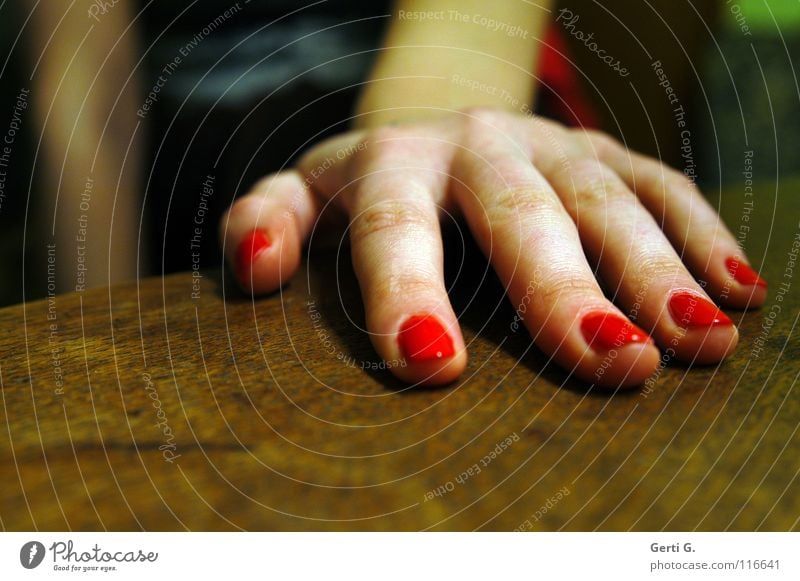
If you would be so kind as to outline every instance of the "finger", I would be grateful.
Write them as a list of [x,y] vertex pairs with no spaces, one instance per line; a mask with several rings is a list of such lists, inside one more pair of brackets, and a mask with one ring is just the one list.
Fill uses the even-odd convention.
[[424,138],[409,137],[401,130],[386,129],[375,133],[370,142],[370,151],[359,157],[357,173],[361,178],[346,190],[346,204],[351,216],[350,234],[354,267],[360,286],[365,307],[367,327],[375,349],[385,361],[402,363],[389,366],[393,373],[405,381],[432,385],[454,381],[466,367],[466,351],[456,316],[451,307],[444,284],[442,243],[437,206],[434,199],[443,188],[443,175],[428,165],[433,157],[418,156],[425,149]]
[[633,325],[603,294],[583,254],[576,229],[554,191],[529,161],[528,154],[492,125],[492,118],[480,115],[472,120],[466,141],[468,146],[456,156],[454,167],[457,197],[471,229],[504,285],[513,304],[525,304],[524,321],[536,344],[565,368],[573,370],[581,378],[606,386],[624,386],[641,384],[655,370],[659,357],[658,351],[645,332]]
[[591,132],[587,134],[592,153],[615,171],[636,194],[660,224],[675,248],[693,273],[706,282],[709,294],[724,304],[732,307],[741,308],[763,304],[767,294],[767,284],[749,264],[744,252],[714,209],[685,175],[651,158],[631,152],[607,136]]
[[381,140],[382,133],[372,142],[369,162],[362,166],[363,176],[352,186],[346,200],[351,216],[350,235],[354,268],[360,285],[370,337],[379,355],[388,362],[400,361],[402,365],[391,365],[392,372],[405,381],[430,385],[450,382],[457,378],[466,367],[466,352],[456,316],[451,307],[444,284],[442,241],[437,208],[432,190],[442,178],[432,174],[424,162],[418,160],[406,140]]
[[316,194],[324,199],[333,199],[334,203],[342,207],[345,199],[340,195],[349,181],[348,171],[349,163],[357,154],[366,150],[369,146],[364,139],[365,131],[355,131],[331,137],[314,146],[301,157],[297,164],[299,170],[308,185],[313,189]]
[[617,300],[647,329],[670,356],[701,363],[717,362],[734,350],[739,335],[731,320],[714,305],[687,269],[652,216],[614,171],[596,159],[578,158],[562,163],[540,160],[541,166],[578,228],[583,245]]
[[223,216],[220,227],[220,234],[225,255],[243,289],[258,294],[274,291],[291,278],[300,264],[302,246],[319,214],[319,203],[297,171],[291,170],[267,176],[254,185],[249,193],[236,201]]

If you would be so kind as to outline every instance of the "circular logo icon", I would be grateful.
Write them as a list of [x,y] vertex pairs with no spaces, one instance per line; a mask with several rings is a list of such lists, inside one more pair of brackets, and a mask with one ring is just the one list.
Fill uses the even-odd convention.
[[45,548],[43,544],[37,541],[30,541],[23,545],[20,551],[20,561],[23,567],[27,569],[33,569],[40,565],[45,556]]

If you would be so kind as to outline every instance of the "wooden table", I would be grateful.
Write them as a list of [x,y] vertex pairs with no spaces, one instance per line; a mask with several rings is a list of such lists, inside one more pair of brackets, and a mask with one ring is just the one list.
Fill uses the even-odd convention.
[[[737,353],[720,366],[690,369],[670,363],[648,389],[605,393],[569,378],[534,349],[523,331],[511,331],[514,312],[471,248],[452,295],[470,347],[470,366],[461,383],[441,389],[408,389],[383,370],[361,369],[361,363],[377,360],[363,331],[363,312],[347,259],[331,260],[331,248],[311,248],[310,267],[280,293],[252,302],[214,272],[196,280],[190,272],[0,309],[0,364],[4,426],[0,430],[0,515],[3,529],[146,530],[473,530],[676,530],[787,530],[800,528],[799,342],[800,270],[788,271],[792,243],[800,233],[800,201],[790,184],[760,188],[749,222],[743,222],[744,192],[724,194],[722,213],[736,234],[751,226],[743,239],[754,263],[772,283],[768,302],[759,312],[733,313],[743,336]],[[457,250],[447,268],[458,273],[461,254]],[[780,282],[791,284],[777,300]]]

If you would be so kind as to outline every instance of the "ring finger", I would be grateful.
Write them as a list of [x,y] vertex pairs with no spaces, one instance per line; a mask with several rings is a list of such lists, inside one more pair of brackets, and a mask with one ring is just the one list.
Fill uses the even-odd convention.
[[570,157],[565,160],[550,158],[540,159],[536,162],[555,189],[578,229],[586,253],[598,267],[602,277],[618,300],[654,337],[667,353],[680,359],[702,363],[717,362],[733,350],[739,337],[734,324],[711,300],[687,269],[653,217],[616,173],[599,160],[588,157]]
[[524,322],[538,346],[564,367],[586,380],[611,386],[639,384],[652,374],[658,361],[658,351],[646,333],[632,324],[603,294],[585,258],[575,226],[554,191],[530,161],[528,152],[521,149],[513,127],[497,127],[493,116],[476,115],[469,122],[464,149],[457,155],[454,167],[456,196],[474,235],[502,281],[512,302],[517,305],[527,301],[529,305],[524,314]]

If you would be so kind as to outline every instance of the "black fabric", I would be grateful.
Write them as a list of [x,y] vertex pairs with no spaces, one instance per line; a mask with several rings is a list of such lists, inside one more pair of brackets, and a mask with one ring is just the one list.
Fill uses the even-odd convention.
[[[150,131],[153,155],[148,168],[147,211],[153,225],[152,262],[163,272],[191,269],[198,257],[202,268],[221,264],[216,228],[219,217],[236,196],[243,194],[256,179],[291,163],[304,148],[328,135],[345,130],[360,83],[364,81],[388,19],[391,2],[347,2],[330,0],[305,8],[310,2],[206,2],[180,6],[167,2],[143,3],[139,19],[147,65],[143,102],[148,110],[139,112]],[[202,201],[208,207],[199,241],[194,222]],[[213,175],[213,194],[203,196],[203,182]],[[156,98],[147,104],[147,95],[157,88]]]

